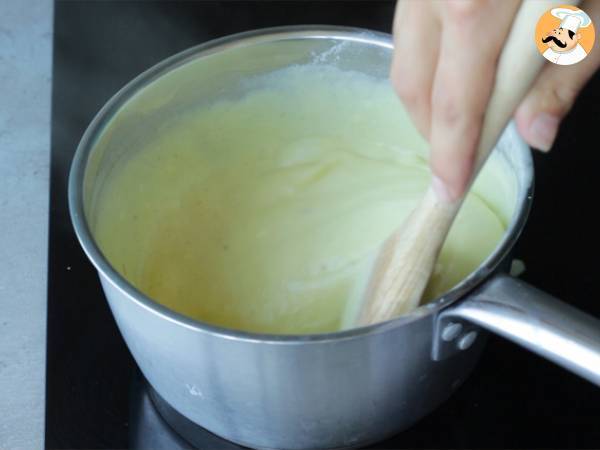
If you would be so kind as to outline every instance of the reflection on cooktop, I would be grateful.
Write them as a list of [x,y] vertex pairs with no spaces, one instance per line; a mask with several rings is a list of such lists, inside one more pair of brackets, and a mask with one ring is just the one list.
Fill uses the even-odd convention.
[[164,420],[160,415],[152,402],[148,389],[147,383],[137,374],[133,383],[132,382],[130,411],[131,416],[129,422],[130,444],[131,448],[135,450],[143,450],[151,448],[158,450],[174,450],[193,449],[192,445],[179,436]]
[[131,448],[135,450],[172,450],[195,449],[228,450],[239,450],[243,448],[218,437],[193,423],[178,413],[159,397],[140,374],[136,373],[131,385],[131,396],[129,430]]

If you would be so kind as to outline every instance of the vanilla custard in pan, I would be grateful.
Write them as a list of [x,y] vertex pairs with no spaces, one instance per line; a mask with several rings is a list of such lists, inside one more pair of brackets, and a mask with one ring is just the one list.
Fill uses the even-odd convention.
[[[101,249],[113,266],[140,290],[158,302],[182,314],[214,325],[254,332],[286,334],[329,332],[346,327],[344,316],[361,300],[378,247],[402,222],[421,197],[430,181],[426,143],[415,131],[388,81],[320,65],[295,66],[248,81],[252,87],[245,95],[205,105],[165,122],[158,139],[130,152],[132,156],[115,168],[99,197],[93,230]],[[497,246],[505,230],[512,203],[499,195],[485,196],[484,192],[496,192],[506,185],[501,165],[491,160],[468,197],[447,239],[424,301],[440,296],[477,268]]]

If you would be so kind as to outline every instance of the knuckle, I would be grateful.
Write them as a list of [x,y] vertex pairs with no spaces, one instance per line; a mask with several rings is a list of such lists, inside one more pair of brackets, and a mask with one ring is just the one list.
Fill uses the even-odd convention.
[[566,113],[570,109],[573,104],[578,92],[577,88],[568,84],[559,83],[552,89],[550,97],[553,98],[555,104],[560,114]]
[[484,10],[489,3],[489,0],[449,0],[445,2],[446,12],[447,16],[453,21],[460,23],[473,20],[476,17]]
[[545,111],[562,117],[570,110],[578,94],[577,88],[561,82],[556,82],[552,81],[539,83],[531,90],[526,99],[535,111]]
[[460,101],[455,97],[446,93],[443,94],[439,94],[434,97],[433,104],[434,118],[436,122],[440,122],[449,127],[457,126],[464,118],[464,112]]
[[490,80],[490,87],[479,82],[485,77],[486,68],[478,70],[479,76],[479,80],[471,79],[468,81],[457,76],[447,76],[444,80],[437,84],[432,97],[432,105],[434,121],[439,123],[447,127],[457,127],[466,132],[472,129],[478,130],[483,120],[487,103],[492,86],[492,80]]
[[393,86],[395,91],[402,101],[406,104],[410,106],[415,106],[422,103],[424,96],[421,89],[413,83],[406,80],[400,80],[397,78],[393,78]]
[[418,79],[412,76],[406,76],[407,72],[403,70],[400,66],[395,65],[393,69],[391,78],[393,87],[396,93],[405,104],[410,107],[420,106],[426,102],[428,97],[426,93],[426,86]]

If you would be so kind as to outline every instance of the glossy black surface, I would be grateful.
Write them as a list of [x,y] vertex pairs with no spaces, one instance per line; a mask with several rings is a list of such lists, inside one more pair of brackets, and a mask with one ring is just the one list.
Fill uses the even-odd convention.
[[[348,25],[390,31],[393,5],[390,1],[329,1],[212,2],[208,1],[58,1],[55,10],[54,76],[49,275],[46,446],[50,448],[177,448],[168,429],[153,410],[135,375],[135,366],[113,320],[94,271],[78,245],[68,218],[66,191],[69,164],[82,133],[100,107],[125,83],[153,64],[181,50],[213,38],[245,30],[275,25],[317,23]],[[600,389],[501,339],[492,337],[479,365],[464,386],[438,410],[402,434],[377,448],[600,448]],[[563,126],[554,149],[548,156],[536,155],[536,197],[531,218],[515,253],[528,265],[524,279],[600,318],[600,302],[596,288],[599,216],[591,206],[597,207],[599,154],[596,133],[600,117],[600,79],[597,75],[582,95]],[[207,441],[207,448],[218,448],[214,441]]]

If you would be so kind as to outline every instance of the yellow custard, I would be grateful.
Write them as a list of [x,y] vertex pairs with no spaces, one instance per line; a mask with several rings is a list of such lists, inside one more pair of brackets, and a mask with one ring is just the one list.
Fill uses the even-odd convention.
[[[255,332],[295,334],[335,331],[343,327],[345,312],[361,299],[378,247],[404,219],[422,195],[429,182],[426,144],[417,134],[387,81],[323,65],[294,66],[253,80],[253,88],[244,96],[202,106],[164,124],[158,139],[137,150],[115,170],[98,199],[93,230],[102,251],[117,270],[151,298],[180,313],[215,325]],[[430,300],[444,293],[470,273],[491,253],[503,235],[509,211],[476,193],[469,195],[445,245],[425,299]],[[477,183],[494,183],[498,176],[493,174]]]

